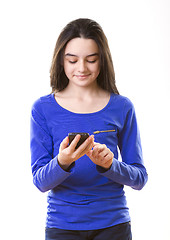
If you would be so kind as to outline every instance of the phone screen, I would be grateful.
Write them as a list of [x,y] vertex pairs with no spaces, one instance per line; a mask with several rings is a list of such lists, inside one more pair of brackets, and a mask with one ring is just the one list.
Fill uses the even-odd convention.
[[81,135],[81,137],[76,147],[76,150],[89,136],[89,134],[88,133],[84,133],[74,132],[75,133],[70,133],[68,134],[69,138],[69,145],[71,143],[77,134]]

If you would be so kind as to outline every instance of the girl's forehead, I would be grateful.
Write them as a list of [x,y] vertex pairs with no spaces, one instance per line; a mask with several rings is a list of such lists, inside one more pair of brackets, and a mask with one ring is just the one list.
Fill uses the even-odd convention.
[[65,55],[83,56],[86,56],[94,54],[99,54],[99,50],[98,46],[94,40],[92,39],[76,38],[75,38],[71,40],[67,43],[65,50]]

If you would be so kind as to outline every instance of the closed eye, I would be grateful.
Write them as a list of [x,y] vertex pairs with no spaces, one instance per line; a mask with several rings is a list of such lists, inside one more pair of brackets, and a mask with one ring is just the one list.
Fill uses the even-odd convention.
[[96,61],[97,60],[89,61],[91,60],[87,60],[88,63],[95,63]]
[[[86,61],[89,63],[95,63],[97,61],[95,60],[90,60],[92,61],[88,60]],[[78,61],[77,60],[73,61],[69,60],[69,63],[74,64]]]
[[78,61],[69,61],[69,63],[74,64]]

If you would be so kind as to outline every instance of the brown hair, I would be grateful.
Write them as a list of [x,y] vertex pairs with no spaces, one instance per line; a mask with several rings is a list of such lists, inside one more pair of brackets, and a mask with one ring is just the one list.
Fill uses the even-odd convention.
[[100,60],[100,72],[97,78],[97,82],[99,86],[103,89],[116,94],[119,94],[115,82],[115,76],[113,64],[111,54],[109,48],[107,39],[100,25],[94,21],[89,19],[80,18],[69,23],[66,26],[62,31],[59,36],[55,47],[51,66],[50,73],[52,92],[59,91],[65,89],[69,81],[64,71],[63,62],[64,51],[66,46],[69,41],[73,39],[78,37],[88,39],[93,39],[97,44],[99,48]]

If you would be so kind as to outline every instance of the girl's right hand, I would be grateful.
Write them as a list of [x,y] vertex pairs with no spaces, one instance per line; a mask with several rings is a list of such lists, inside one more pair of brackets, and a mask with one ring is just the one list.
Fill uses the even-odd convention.
[[61,168],[65,170],[67,170],[67,169],[70,165],[81,157],[88,153],[93,147],[94,145],[94,136],[92,135],[88,137],[84,143],[80,145],[77,149],[75,149],[77,144],[79,141],[81,137],[78,133],[69,146],[68,143],[69,145],[69,140],[68,136],[61,142],[59,150],[58,158],[58,162]]

